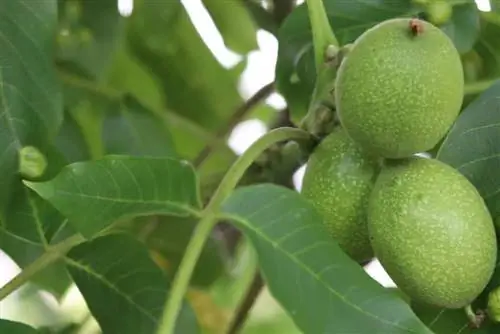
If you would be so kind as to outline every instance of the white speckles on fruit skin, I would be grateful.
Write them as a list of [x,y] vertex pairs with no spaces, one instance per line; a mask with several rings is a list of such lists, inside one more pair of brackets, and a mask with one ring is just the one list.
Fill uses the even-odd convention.
[[409,31],[409,19],[394,19],[386,21],[367,31],[357,40],[348,56],[341,64],[335,84],[335,98],[340,120],[350,136],[360,144],[372,152],[388,158],[401,158],[433,148],[452,125],[459,112],[463,98],[464,80],[462,67],[459,55],[450,39],[441,31],[427,22],[423,22],[423,33],[413,37]]
[[370,197],[368,212],[368,224],[373,247],[376,255],[388,273],[401,290],[413,298],[429,304],[450,308],[459,308],[465,306],[478,296],[487,284],[493,272],[497,256],[497,245],[494,226],[490,215],[481,197],[471,183],[456,170],[437,160],[418,157],[413,157],[404,161],[394,162],[383,168]]
[[301,194],[313,204],[324,219],[329,231],[345,252],[358,262],[363,262],[372,258],[373,253],[368,236],[366,217],[366,208],[369,196],[380,167],[378,160],[364,155],[356,144],[349,138],[344,130],[339,128],[325,138],[315,150],[309,159],[303,180]]

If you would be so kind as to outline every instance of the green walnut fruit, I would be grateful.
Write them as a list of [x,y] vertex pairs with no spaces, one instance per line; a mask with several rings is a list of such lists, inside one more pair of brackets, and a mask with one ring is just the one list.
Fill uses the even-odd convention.
[[444,24],[449,21],[453,13],[453,5],[446,0],[438,0],[432,2],[427,5],[426,11],[430,22],[436,25],[440,25]]
[[497,323],[500,322],[500,288],[496,288],[495,290],[491,291],[488,295],[487,310],[490,320]]
[[386,158],[402,158],[432,149],[447,132],[458,115],[463,100],[464,86],[464,74],[459,54],[450,39],[439,29],[430,23],[416,19],[392,19],[383,22],[364,32],[354,43],[348,55],[341,64],[335,83],[335,99],[340,121],[352,138],[367,150]]
[[366,210],[370,193],[381,165],[378,159],[365,154],[359,146],[354,143],[343,129],[337,128],[322,141],[316,148],[308,161],[303,180],[301,192],[304,197],[310,201],[319,213],[323,216],[325,225],[332,236],[343,250],[353,259],[360,263],[370,260],[373,256],[373,251],[370,244],[367,227]]
[[375,254],[389,275],[400,289],[408,295],[412,300],[446,308],[460,308],[469,304],[482,292],[492,275],[497,257],[497,244],[494,225],[488,209],[474,186],[461,174],[451,167],[439,161],[416,156],[408,159],[388,162],[382,169],[370,197],[368,209],[368,227]]

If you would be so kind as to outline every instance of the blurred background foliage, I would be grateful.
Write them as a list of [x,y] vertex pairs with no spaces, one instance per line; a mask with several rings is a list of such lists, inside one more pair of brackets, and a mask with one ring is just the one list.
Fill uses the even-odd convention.
[[[203,201],[207,200],[230,165],[255,139],[271,128],[295,125],[305,116],[316,77],[307,11],[301,1],[291,0],[99,0],[59,0],[54,62],[62,85],[65,118],[55,140],[55,148],[47,148],[46,153],[52,161],[53,176],[64,163],[96,159],[108,154],[122,154],[176,157],[192,161],[199,173]],[[205,333],[221,333],[231,322],[252,281],[258,282],[255,253],[237,231],[221,222],[206,245],[191,283],[189,299]],[[47,269],[32,282],[0,303],[0,317],[45,327],[45,333],[90,334],[99,332],[82,299],[63,268],[56,265]],[[466,104],[500,75],[500,3],[496,1],[464,1],[455,4],[449,17],[439,25],[453,40],[462,56],[467,82]],[[350,43],[367,28],[382,20],[395,16],[430,15],[419,1],[346,1],[324,0],[328,16],[341,45]],[[196,223],[194,219],[154,216],[123,222],[117,226],[130,232],[147,245],[153,259],[171,276],[175,273]],[[241,332],[247,334],[299,334],[292,321],[265,288],[251,297],[257,299]],[[251,167],[241,184],[268,182],[299,188],[302,169],[284,170],[268,164],[280,162],[280,151],[277,147]],[[43,251],[2,234],[2,256],[0,282],[5,282]],[[376,265],[366,267],[383,285],[392,285]]]
[[[66,163],[96,159],[108,154],[170,156],[194,161],[199,172],[203,198],[208,199],[229,166],[248,145],[269,128],[286,123],[286,103],[274,90],[273,80],[277,46],[275,35],[280,24],[295,6],[294,1],[251,1],[189,0],[185,1],[127,0],[59,0],[54,61],[62,87],[65,118],[56,137],[53,154],[48,154],[53,177]],[[188,297],[205,333],[220,333],[228,324],[234,311],[254,276],[256,265],[255,254],[233,229],[226,226],[215,231],[205,248],[195,272]],[[84,301],[62,266],[51,266],[30,283],[0,303],[0,318],[20,321],[42,329],[47,333],[100,333],[98,325],[90,315]],[[120,226],[148,245],[152,257],[171,277],[175,272],[196,223],[195,219],[168,217],[145,217],[124,223]],[[266,289],[261,295],[245,329],[245,333],[293,333],[296,328]],[[4,233],[1,237],[2,250],[0,284],[6,282],[44,251],[40,247],[26,244]],[[267,178],[261,168],[255,167],[244,183],[249,183]],[[250,106],[244,103],[259,90],[260,94]],[[233,127],[240,125],[240,132],[232,135]]]

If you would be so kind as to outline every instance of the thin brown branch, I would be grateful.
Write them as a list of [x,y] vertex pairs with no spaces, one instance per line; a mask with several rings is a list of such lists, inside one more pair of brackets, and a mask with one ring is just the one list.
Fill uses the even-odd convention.
[[231,323],[227,330],[227,334],[237,334],[240,330],[245,322],[251,309],[264,286],[264,281],[258,269],[255,274],[252,282],[244,298],[239,306]]
[[293,0],[273,0],[273,13],[275,20],[278,25],[281,25],[282,23],[286,18],[292,11],[295,6],[295,1]]
[[[248,315],[260,293],[265,286],[265,282],[262,277],[259,270],[257,270],[249,287],[243,299],[237,309],[231,323],[228,328],[227,334],[236,334],[240,331],[248,317]],[[273,13],[272,13],[277,24],[280,25],[293,9],[295,5],[295,0],[273,0]],[[272,125],[272,127],[284,126],[280,123],[286,124],[290,123],[289,114],[289,110],[285,110],[280,113],[279,118]],[[255,98],[259,93],[263,94],[257,102],[265,98],[273,92],[274,88],[274,82],[262,88],[254,97]],[[223,136],[232,129],[243,116],[239,116],[236,121],[232,118],[234,124],[229,125],[221,136]],[[207,156],[203,157],[202,152],[208,156],[209,151],[205,153],[202,151],[199,156],[202,162]],[[250,103],[252,99],[250,99],[246,104]],[[195,166],[200,165],[195,162]],[[239,112],[236,110],[235,115]]]
[[199,167],[217,146],[230,132],[248,113],[250,111],[274,92],[274,82],[268,84],[263,87],[247,101],[236,109],[233,113],[231,117],[225,125],[215,134],[216,140],[211,144],[206,145],[200,152],[196,158],[194,159],[193,164],[195,167]]

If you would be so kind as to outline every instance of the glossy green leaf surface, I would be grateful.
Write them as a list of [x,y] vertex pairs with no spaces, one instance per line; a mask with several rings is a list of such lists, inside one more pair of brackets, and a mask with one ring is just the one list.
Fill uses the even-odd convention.
[[52,44],[57,22],[57,0],[37,1],[18,0],[20,1],[0,0],[0,112],[1,116],[0,121],[0,149],[3,153],[0,157],[0,173],[2,177],[0,181],[0,214],[5,215],[4,209],[9,203],[14,185],[18,182],[19,177],[17,173],[18,163],[18,151],[22,146],[29,145],[44,146],[55,134],[62,121],[62,109],[60,89],[52,63]]
[[[168,293],[169,281],[158,266],[154,263],[146,249],[142,244],[129,236],[118,234],[95,238],[76,247],[69,252],[65,259],[66,265],[78,288],[81,292],[92,314],[96,319],[104,333],[121,333],[125,334],[154,333],[158,325]],[[185,303],[176,325],[176,333],[180,334],[185,333],[196,334],[198,330],[195,316],[190,307]]]
[[[279,29],[278,37],[279,43],[278,58],[276,68],[276,80],[278,90],[285,96],[293,114],[297,117],[304,117],[313,90],[316,77],[312,45],[312,37],[307,8],[305,4],[294,10]],[[324,1],[325,10],[336,37],[341,45],[351,43],[367,29],[382,21],[395,17],[411,15],[415,11],[410,0],[395,1],[389,0],[355,0],[351,1]]]
[[62,216],[49,204],[38,196],[32,191],[26,187],[20,191],[14,205],[11,209],[10,214],[5,222],[4,228],[6,233],[24,240],[26,243],[35,244],[46,247],[50,245],[54,239],[56,239],[59,233],[64,230],[68,220]]
[[292,317],[299,328],[306,333],[432,333],[419,320],[403,300],[377,283],[366,274],[363,269],[345,254],[324,229],[319,214],[297,193],[285,188],[273,185],[257,185],[238,189],[224,204],[224,212],[232,217],[250,240],[258,253],[260,267],[271,292]]
[[200,206],[196,176],[190,164],[186,162],[170,158],[135,157],[112,155],[95,161],[81,162],[74,163],[64,168],[54,179],[44,182],[24,182],[31,188],[55,207],[66,217],[75,229],[87,237],[91,237],[118,221],[122,219],[153,214],[165,214],[183,216],[196,213]]
[[500,132],[498,128],[500,121],[500,82],[497,82],[475,100],[461,113],[442,145],[436,158],[450,165],[466,176],[479,191],[494,218],[500,217],[500,181],[496,173],[500,164],[500,146],[496,144],[500,142]]
[[[193,218],[158,216],[156,217],[145,217],[145,219],[137,219],[134,223],[137,233],[145,243],[149,249],[158,253],[168,264],[168,272],[170,277],[174,277],[176,273],[197,224],[198,220]],[[220,243],[215,237],[210,237],[206,242],[202,252],[193,273],[191,284],[200,287],[205,287],[210,285],[226,271],[225,265],[228,257]],[[140,231],[147,231],[142,236]]]
[[[8,216],[4,223],[4,227],[0,232],[0,248],[5,252],[22,268],[30,264],[45,252],[49,246],[72,234],[71,227],[67,224],[67,220],[58,213],[53,207],[28,188],[19,186],[17,193],[14,196],[14,204],[10,207]],[[33,277],[31,281],[35,283],[40,287],[52,293],[57,297],[61,297],[70,284],[70,279],[64,267],[59,261],[49,266]]]
[[21,323],[8,320],[6,320],[0,319],[0,333],[13,334],[35,334],[39,333],[36,330],[29,326]]

